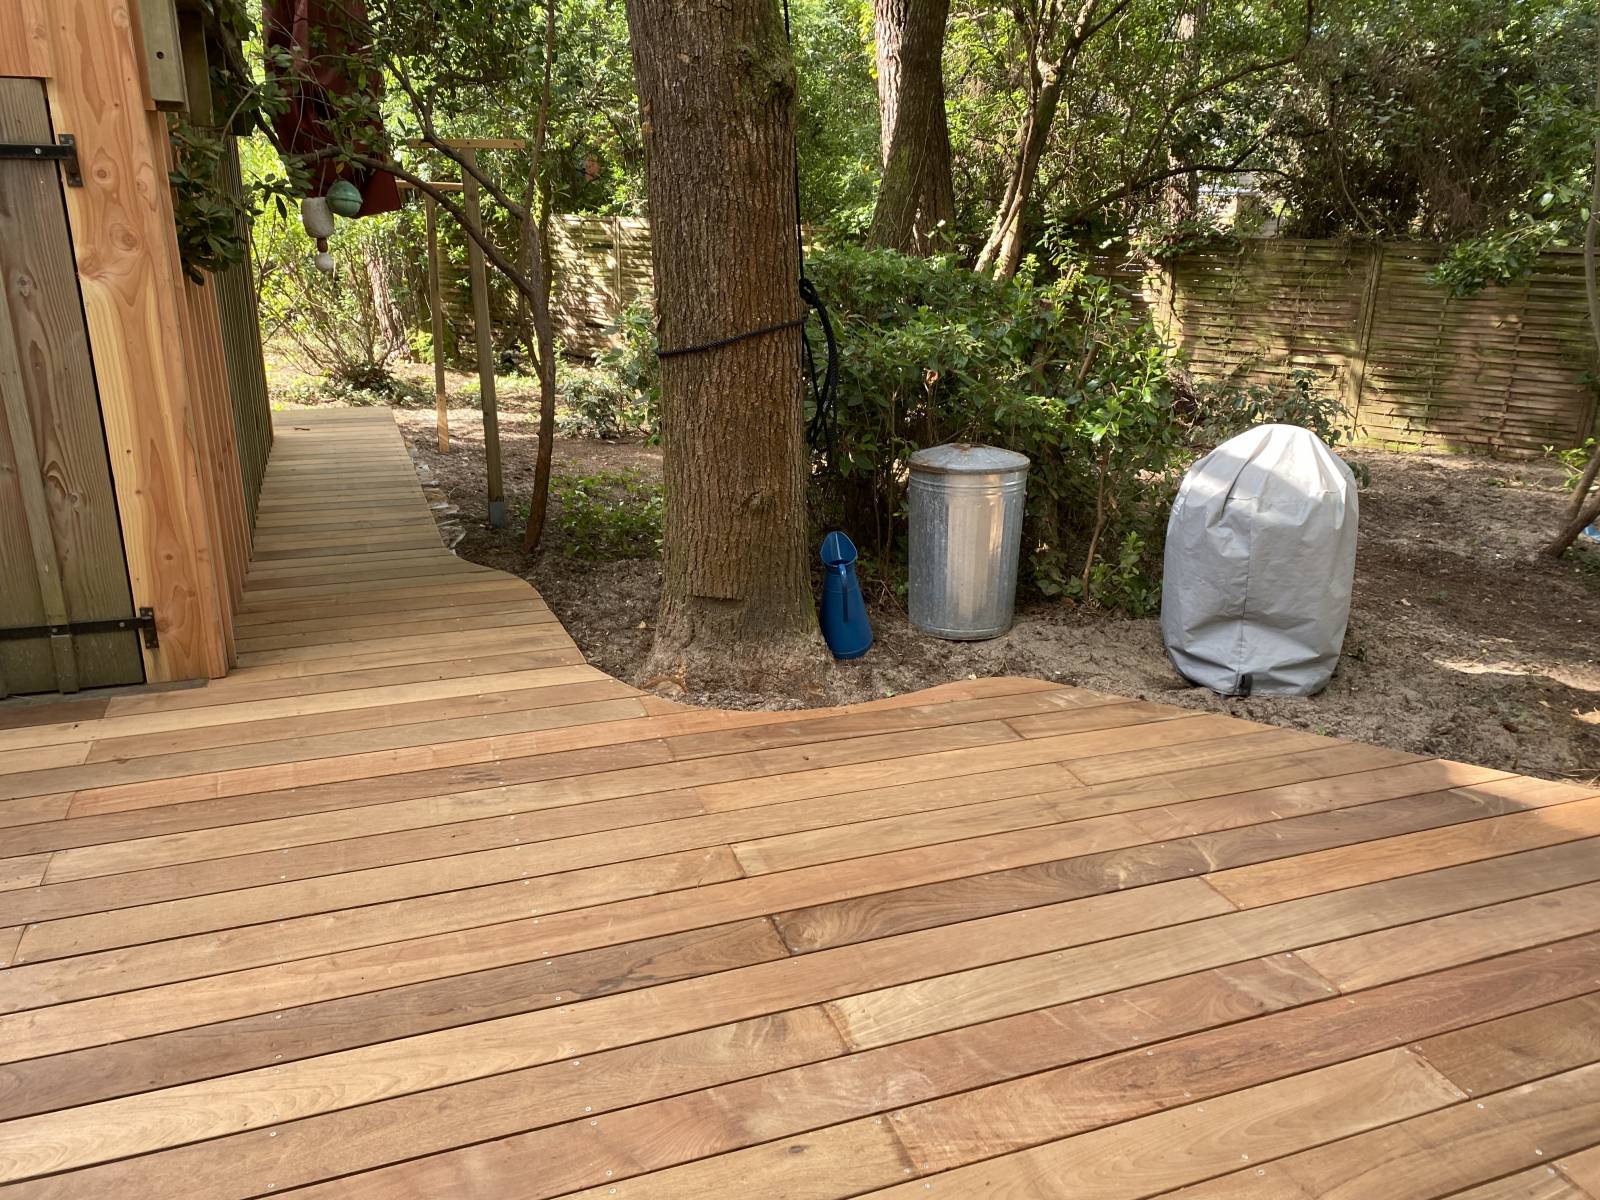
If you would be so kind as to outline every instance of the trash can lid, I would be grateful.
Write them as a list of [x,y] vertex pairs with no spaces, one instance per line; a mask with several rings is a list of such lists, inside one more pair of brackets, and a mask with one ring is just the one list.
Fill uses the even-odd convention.
[[1020,453],[992,446],[967,443],[950,443],[918,451],[911,456],[909,462],[913,471],[937,474],[993,474],[1026,471],[1030,465],[1030,460]]

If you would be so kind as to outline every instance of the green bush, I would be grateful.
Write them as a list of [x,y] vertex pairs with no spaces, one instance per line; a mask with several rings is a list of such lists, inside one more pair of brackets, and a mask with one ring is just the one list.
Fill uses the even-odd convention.
[[1159,602],[1159,568],[1166,515],[1177,480],[1188,459],[1188,426],[1173,404],[1166,349],[1152,327],[1105,281],[1073,268],[1053,282],[995,281],[948,260],[840,247],[813,255],[810,272],[837,319],[842,347],[836,473],[817,475],[812,494],[818,523],[842,525],[859,539],[873,560],[889,561],[903,551],[907,458],[917,448],[949,441],[987,442],[1022,452],[1031,459],[1024,541],[1024,580],[1046,596],[1068,595],[1137,613],[1152,612]]
[[612,439],[638,434],[646,435],[647,444],[659,442],[657,362],[652,309],[647,302],[635,301],[621,312],[614,332],[620,336],[620,345],[602,354],[591,366],[561,361],[558,365],[558,391],[564,405],[557,422],[564,435]]
[[637,470],[603,470],[589,475],[555,475],[551,481],[555,523],[560,535],[560,551],[569,557],[596,560],[609,560],[658,557],[661,546],[663,515],[662,488]]
[[[1257,384],[1241,387],[1209,381],[1191,382],[1194,422],[1190,437],[1191,444],[1200,451],[1209,450],[1248,428],[1265,423],[1291,424],[1310,430],[1335,451],[1353,435],[1347,426],[1343,407],[1335,397],[1316,388],[1314,374],[1296,368],[1281,384],[1270,386]],[[1348,464],[1362,488],[1370,482],[1370,473],[1365,465],[1351,460]]]
[[563,436],[613,440],[640,429],[645,419],[644,405],[639,394],[626,387],[616,373],[604,366],[575,364],[559,359],[557,387],[561,405],[558,411],[558,428]]

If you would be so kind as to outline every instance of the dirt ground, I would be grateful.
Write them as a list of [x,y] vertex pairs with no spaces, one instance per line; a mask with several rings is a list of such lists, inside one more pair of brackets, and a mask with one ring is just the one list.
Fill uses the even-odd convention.
[[[871,605],[875,644],[865,659],[833,666],[830,704],[884,697],[967,676],[1025,675],[1553,778],[1600,780],[1600,553],[1588,548],[1575,560],[1557,564],[1534,553],[1562,502],[1559,471],[1550,464],[1363,451],[1373,479],[1363,495],[1354,605],[1340,670],[1318,697],[1227,699],[1185,684],[1169,667],[1155,620],[1133,620],[1050,602],[1022,606],[1010,634],[984,643],[949,643],[916,632],[894,602]],[[437,453],[432,407],[396,410],[407,440],[462,512],[466,535],[457,553],[531,579],[593,664],[634,684],[650,644],[660,574],[655,561],[586,562],[565,556],[555,528],[531,563],[518,550],[519,529],[491,531],[484,522],[482,439],[474,381],[453,378],[452,452]],[[501,431],[506,492],[514,501],[529,492],[535,440],[532,415],[514,386],[502,389]],[[659,452],[637,445],[561,438],[555,449],[555,471],[576,474],[626,467],[659,473]],[[802,707],[795,696],[708,691],[680,698],[703,705],[775,708]]]

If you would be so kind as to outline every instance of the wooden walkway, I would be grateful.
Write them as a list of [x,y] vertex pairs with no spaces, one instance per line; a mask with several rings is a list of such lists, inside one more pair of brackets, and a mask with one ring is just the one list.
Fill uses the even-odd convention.
[[400,438],[387,412],[281,413],[240,628],[240,670],[215,685],[0,705],[0,1193],[13,1197],[768,1197],[1425,1198],[1600,1200],[1600,793],[1029,680],[976,680],[850,710],[760,714],[692,711],[640,694],[592,669],[526,583],[458,560],[440,547]]

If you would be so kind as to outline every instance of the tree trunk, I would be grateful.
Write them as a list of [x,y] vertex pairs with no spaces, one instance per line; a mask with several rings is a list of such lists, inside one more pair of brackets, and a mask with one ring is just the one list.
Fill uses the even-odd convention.
[[377,333],[381,343],[384,361],[389,361],[404,355],[409,347],[405,318],[395,298],[391,280],[390,265],[382,248],[373,247],[366,256],[366,269]]
[[[1583,247],[1583,258],[1587,308],[1591,333],[1597,353],[1600,353],[1600,202],[1600,130],[1596,131],[1593,142],[1591,166],[1591,193]],[[1600,491],[1595,490],[1596,479],[1600,474],[1600,445],[1597,445],[1579,480],[1564,523],[1557,535],[1545,548],[1545,554],[1560,558],[1587,526],[1600,520]],[[1600,116],[1600,55],[1596,55],[1594,109]]]
[[998,278],[1011,278],[1020,264],[1026,236],[1028,212],[1039,168],[1059,104],[1065,76],[1059,64],[1041,64],[1038,85],[1020,123],[1017,149],[1005,198],[999,208],[989,237],[979,256],[975,269],[993,274]]
[[921,255],[935,252],[946,240],[955,215],[950,149],[942,73],[942,54],[950,0],[874,0],[881,134],[884,168],[867,244]]
[[[1199,176],[1192,168],[1171,176],[1164,182],[1162,191],[1165,216],[1169,225],[1175,227],[1194,218],[1198,212]],[[1177,38],[1183,47],[1182,62],[1184,89],[1192,87],[1198,75],[1201,27],[1205,19],[1208,6],[1206,0],[1196,0],[1188,10],[1179,16],[1177,24]],[[1172,145],[1168,151],[1168,167],[1174,169],[1187,167],[1194,161],[1192,145]]]
[[[795,74],[776,0],[626,0],[644,139],[659,343],[666,350],[700,345],[800,317],[794,183]],[[753,690],[798,671],[820,680],[823,660],[808,572],[800,334],[789,327],[711,349],[662,357],[660,371],[666,503],[661,594],[656,637],[645,675],[687,686],[730,686]]]

